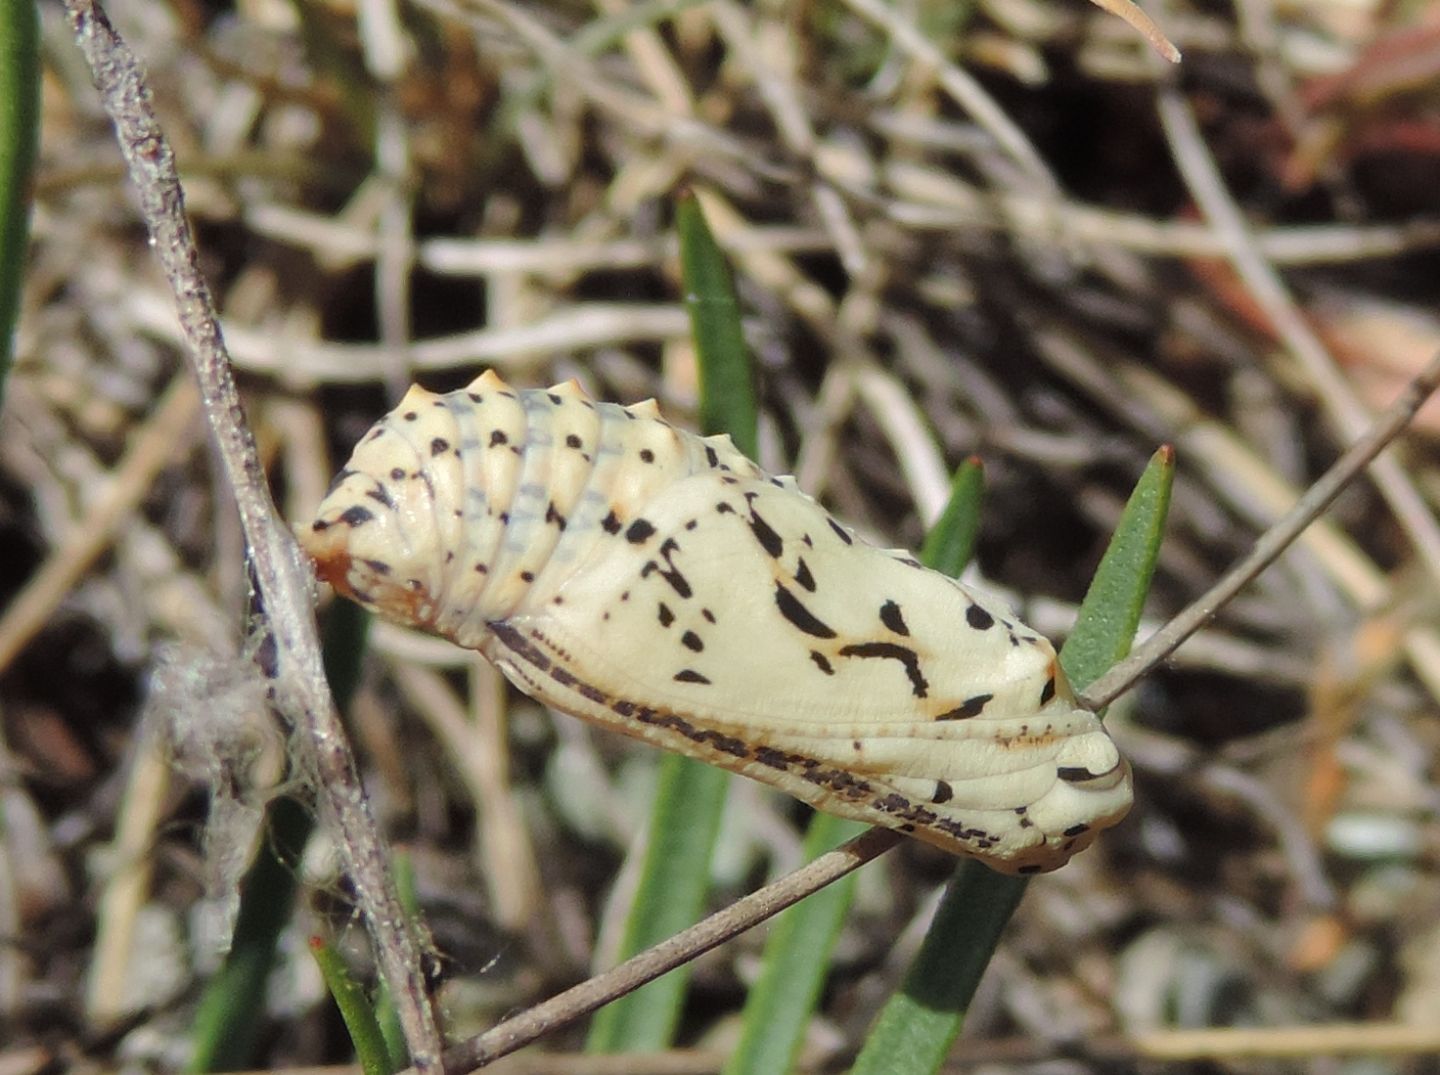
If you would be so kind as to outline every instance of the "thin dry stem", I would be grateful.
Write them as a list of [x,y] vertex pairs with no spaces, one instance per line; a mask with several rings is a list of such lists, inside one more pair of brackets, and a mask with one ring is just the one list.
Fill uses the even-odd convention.
[[1359,440],[1303,495],[1292,510],[1257,541],[1251,552],[1199,599],[1080,694],[1081,702],[1096,711],[1111,702],[1185,641],[1269,565],[1331,504],[1337,495],[1407,427],[1422,404],[1440,385],[1440,355],[1435,358]]
[[[1338,431],[1345,437],[1359,437],[1369,421],[1369,412],[1336,366],[1335,361],[1297,307],[1285,284],[1259,251],[1240,210],[1228,190],[1203,139],[1194,112],[1176,89],[1164,88],[1157,97],[1158,111],[1177,165],[1198,205],[1225,243],[1230,262],[1284,343],[1305,368]],[[1398,461],[1384,457],[1377,459],[1372,473],[1377,486],[1408,535],[1432,578],[1440,582],[1440,526]]]
[[905,837],[891,830],[871,829],[780,879],[744,897],[693,926],[602,973],[447,1051],[444,1066],[447,1075],[459,1075],[483,1066],[628,993],[747,930],[874,859],[899,843]]
[[171,149],[154,115],[148,90],[135,58],[98,6],[89,0],[65,0],[71,26],[117,134],[156,254],[172,287],[204,409],[236,499],[263,612],[265,629],[273,640],[272,699],[277,710],[296,731],[296,743],[318,783],[321,800],[335,824],[356,894],[374,941],[381,970],[395,1000],[416,1067],[423,1072],[436,1069],[441,1042],[430,1008],[416,939],[389,877],[388,854],[376,828],[323,673],[311,602],[311,577],[291,534],[276,513],[235,386],[209,289],[201,273]]

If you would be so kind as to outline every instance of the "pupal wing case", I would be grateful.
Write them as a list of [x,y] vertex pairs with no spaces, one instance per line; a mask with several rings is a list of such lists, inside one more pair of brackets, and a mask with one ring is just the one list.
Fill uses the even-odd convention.
[[1016,621],[1006,607],[922,566],[906,553],[869,546],[785,478],[766,476],[724,437],[697,438],[664,422],[651,401],[626,408],[592,401],[573,383],[519,392],[488,371],[466,389],[439,396],[417,387],[364,437],[301,537],[323,580],[387,618],[429,630],[486,655],[518,688],[557,709],[769,783],[823,810],[897,830],[1011,873],[1054,869],[1125,815],[1132,801],[1128,766],[1094,715],[1076,705],[1050,643]]

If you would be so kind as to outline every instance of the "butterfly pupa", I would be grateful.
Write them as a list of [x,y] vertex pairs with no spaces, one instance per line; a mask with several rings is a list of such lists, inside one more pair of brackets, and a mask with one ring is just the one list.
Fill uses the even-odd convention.
[[888,827],[1012,874],[1056,869],[1131,807],[1131,771],[1095,715],[1077,705],[1050,643],[1025,626],[1002,604],[921,565],[907,553],[870,546],[798,489],[792,478],[766,475],[724,436],[698,437],[666,423],[651,401],[629,407],[593,401],[572,381],[546,390],[515,390],[489,370],[465,389],[438,396],[417,386],[365,435],[300,537],[321,578],[368,609],[482,652],[518,689],[556,709],[771,784],[821,810]]

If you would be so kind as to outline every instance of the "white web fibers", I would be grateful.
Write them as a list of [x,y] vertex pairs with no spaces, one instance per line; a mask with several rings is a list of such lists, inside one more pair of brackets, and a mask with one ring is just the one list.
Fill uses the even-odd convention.
[[272,715],[267,696],[268,682],[253,661],[241,656],[223,657],[192,646],[173,645],[160,648],[151,676],[144,720],[167,749],[173,766],[209,792],[210,806],[203,839],[208,901],[197,924],[222,952],[228,949],[239,905],[239,883],[252,858],[263,823],[266,803],[279,792],[286,756],[285,736]]

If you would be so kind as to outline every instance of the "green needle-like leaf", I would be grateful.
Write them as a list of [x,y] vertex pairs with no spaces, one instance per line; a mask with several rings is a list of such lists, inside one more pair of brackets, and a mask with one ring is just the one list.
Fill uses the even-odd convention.
[[329,943],[318,937],[311,937],[310,947],[323,978],[349,1032],[363,1075],[392,1075],[390,1054],[374,1010],[364,989],[351,973],[340,955]]
[[980,458],[973,456],[963,461],[953,476],[949,500],[941,515],[928,532],[918,557],[925,566],[957,578],[972,558],[979,532],[984,484],[984,471]]
[[12,0],[0,5],[0,403],[12,360],[13,335],[24,277],[29,230],[32,174],[39,140],[40,57],[38,12],[34,0]]
[[757,408],[750,357],[744,341],[741,320],[728,265],[707,224],[697,198],[688,193],[681,196],[677,208],[677,227],[679,234],[686,307],[689,313],[699,362],[701,427],[704,434],[729,433],[741,452],[753,459],[757,454]]
[[[674,934],[700,919],[708,890],[711,858],[731,777],[727,772],[674,754],[661,760],[659,785],[650,820],[648,849],[619,954],[623,959]],[[677,213],[685,296],[699,362],[701,419],[704,433],[728,432],[742,452],[754,456],[756,444],[756,406],[750,366],[728,268],[693,195],[681,198]],[[586,1047],[591,1053],[661,1050],[670,1044],[682,1010],[690,969],[683,966],[599,1011],[593,1019]]]
[[[723,1069],[725,1075],[761,1075],[792,1070],[829,969],[832,950],[853,899],[858,876],[852,873],[778,916],[765,945],[760,976],[746,998],[741,1039]],[[920,559],[929,567],[957,576],[971,557],[978,532],[984,472],[976,457],[964,462],[954,476],[949,503],[925,540]],[[807,861],[866,830],[865,824],[817,812],[809,826],[805,847]]]
[[1175,461],[1174,450],[1165,445],[1155,453],[1130,498],[1083,601],[1075,625],[1060,655],[1062,665],[1073,686],[1082,690],[1129,652],[1142,614],[1144,602],[1158,557],[1173,484]]
[[[930,1075],[940,1069],[963,1023],[966,1010],[1007,923],[1023,895],[1028,879],[1000,875],[972,860],[962,861],[945,893],[935,919],[900,990],[885,1004],[852,1070],[852,1075]],[[1068,644],[1061,652],[1061,662],[1073,683],[1083,688],[1129,650],[1156,563],[1173,480],[1174,454],[1164,447],[1154,457],[1136,487],[1087,594]]]

